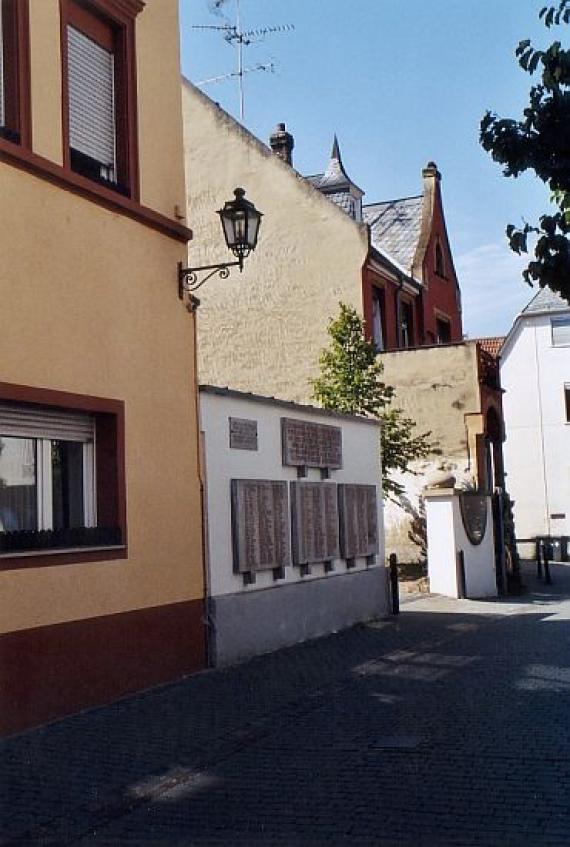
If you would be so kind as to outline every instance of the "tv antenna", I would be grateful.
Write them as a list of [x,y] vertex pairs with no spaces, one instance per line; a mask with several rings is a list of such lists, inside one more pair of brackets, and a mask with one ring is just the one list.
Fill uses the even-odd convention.
[[225,18],[226,23],[219,25],[194,25],[191,29],[210,30],[222,33],[225,41],[232,46],[236,46],[237,60],[237,69],[233,72],[216,76],[199,81],[195,85],[202,86],[237,77],[238,85],[240,122],[244,120],[245,111],[243,78],[245,74],[263,71],[275,72],[274,62],[258,63],[254,67],[243,68],[243,49],[269,35],[294,30],[294,25],[290,24],[272,26],[244,31],[241,24],[240,0],[235,0],[236,19],[235,24],[230,22],[220,9],[230,0],[214,0],[210,4],[212,12]]

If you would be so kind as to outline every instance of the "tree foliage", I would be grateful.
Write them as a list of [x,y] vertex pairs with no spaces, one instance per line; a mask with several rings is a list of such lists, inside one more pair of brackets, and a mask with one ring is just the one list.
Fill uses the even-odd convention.
[[[504,176],[513,177],[530,170],[549,186],[551,193],[552,213],[542,215],[537,225],[527,223],[521,228],[511,224],[505,230],[511,249],[518,254],[529,253],[528,238],[532,235],[534,256],[523,273],[524,280],[531,285],[536,282],[542,287],[547,286],[559,293],[570,302],[570,51],[563,48],[561,41],[555,41],[545,50],[536,49],[528,39],[519,43],[516,54],[520,68],[532,76],[539,72],[540,79],[530,89],[528,105],[524,111],[522,120],[506,119],[488,111],[481,121],[480,143],[503,168]],[[570,24],[570,0],[559,0],[557,5],[543,7],[538,14],[547,28]]]
[[329,347],[322,350],[320,356],[320,376],[311,381],[314,398],[325,408],[349,414],[358,414],[378,419],[381,423],[381,444],[384,493],[393,499],[399,497],[405,489],[391,476],[395,471],[414,473],[411,464],[437,451],[430,439],[431,433],[414,434],[416,424],[399,409],[392,405],[395,395],[394,389],[382,380],[383,367],[377,355],[375,345],[366,339],[363,320],[352,307],[340,303],[340,315],[329,322],[328,331],[331,340]]

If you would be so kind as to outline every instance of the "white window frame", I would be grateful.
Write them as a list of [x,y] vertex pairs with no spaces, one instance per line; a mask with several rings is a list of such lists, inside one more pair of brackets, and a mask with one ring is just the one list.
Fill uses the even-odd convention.
[[96,485],[95,423],[92,415],[78,414],[57,411],[35,410],[10,404],[0,404],[0,437],[30,439],[35,442],[36,454],[37,526],[37,531],[53,529],[53,504],[52,441],[72,441],[82,443],[83,475],[83,496],[84,528],[97,527]]

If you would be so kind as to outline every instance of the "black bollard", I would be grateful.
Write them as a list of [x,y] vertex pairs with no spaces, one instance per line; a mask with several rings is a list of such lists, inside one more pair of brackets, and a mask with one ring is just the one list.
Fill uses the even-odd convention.
[[389,567],[392,602],[392,614],[399,614],[399,594],[398,579],[397,556],[394,552],[389,557]]
[[550,576],[549,562],[550,558],[553,558],[553,546],[549,538],[547,542],[543,547],[544,559],[544,580],[546,584],[552,584],[551,574]]
[[465,563],[464,554],[463,550],[458,550],[456,557],[457,586],[458,590],[458,599],[466,599],[466,586]]
[[543,539],[537,539],[536,544],[536,552],[537,574],[537,578],[541,580],[543,575],[542,568],[542,557],[544,548],[544,544]]

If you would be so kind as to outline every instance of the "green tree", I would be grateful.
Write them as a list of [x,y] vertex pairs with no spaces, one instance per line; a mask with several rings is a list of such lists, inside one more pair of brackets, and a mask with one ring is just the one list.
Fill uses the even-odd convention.
[[[552,213],[541,215],[537,226],[527,223],[520,229],[510,223],[506,231],[511,249],[520,255],[529,252],[528,236],[532,236],[534,257],[523,272],[524,279],[531,285],[537,281],[540,287],[548,286],[570,302],[570,51],[563,49],[561,41],[555,41],[545,50],[536,49],[528,39],[519,43],[516,53],[520,67],[532,77],[538,71],[541,79],[530,88],[529,101],[521,120],[505,119],[487,111],[481,122],[480,140],[483,148],[490,153],[493,159],[504,166],[504,176],[515,177],[528,170],[533,171],[551,190]],[[570,23],[570,0],[559,0],[558,5],[542,7],[539,14],[546,28]]]
[[411,466],[414,462],[438,451],[430,439],[431,433],[414,434],[416,424],[399,409],[392,405],[395,395],[394,389],[382,380],[383,366],[378,357],[374,344],[366,339],[363,320],[352,307],[340,303],[340,315],[329,322],[328,331],[331,340],[328,348],[322,350],[319,358],[320,376],[311,381],[314,399],[323,407],[345,413],[362,415],[378,419],[381,423],[381,444],[384,494],[394,500],[401,496],[404,490],[402,485],[392,478],[393,472],[414,472]]

